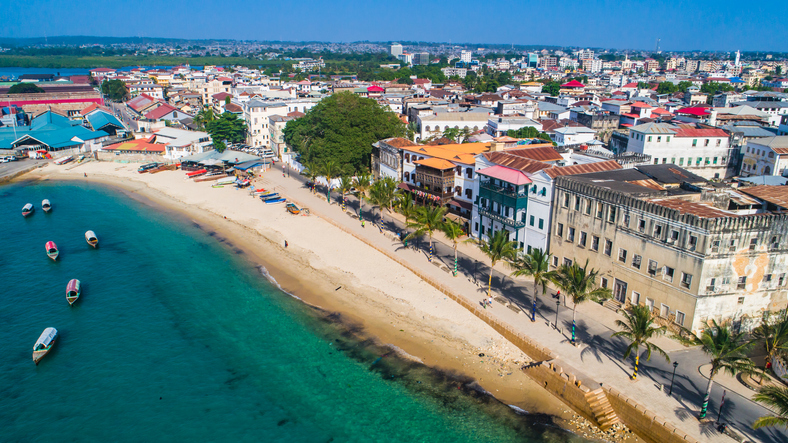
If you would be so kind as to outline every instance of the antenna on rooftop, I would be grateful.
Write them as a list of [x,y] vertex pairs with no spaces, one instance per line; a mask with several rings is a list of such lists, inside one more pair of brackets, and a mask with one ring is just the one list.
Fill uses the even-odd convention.
[[656,40],[655,51],[656,53],[660,53],[660,46],[661,38],[657,38]]

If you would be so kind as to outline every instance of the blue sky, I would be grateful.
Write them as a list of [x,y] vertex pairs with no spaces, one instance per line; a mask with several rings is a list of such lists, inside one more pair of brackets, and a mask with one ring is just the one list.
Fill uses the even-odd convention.
[[788,27],[783,17],[786,11],[785,1],[680,0],[676,1],[555,0],[551,1],[470,0],[436,1],[429,0],[365,1],[344,2],[340,0],[259,1],[237,0],[96,1],[30,0],[6,5],[0,15],[0,37],[27,37],[77,35],[268,40],[314,40],[344,42],[361,40],[384,41],[435,41],[461,43],[494,43],[653,49],[659,36],[663,50],[737,50],[788,51]]

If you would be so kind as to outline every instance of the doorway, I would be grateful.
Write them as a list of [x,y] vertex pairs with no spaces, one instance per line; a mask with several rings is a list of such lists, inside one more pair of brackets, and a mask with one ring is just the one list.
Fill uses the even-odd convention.
[[615,279],[614,288],[614,296],[616,300],[622,303],[626,302],[627,287],[627,283],[622,281],[618,279]]

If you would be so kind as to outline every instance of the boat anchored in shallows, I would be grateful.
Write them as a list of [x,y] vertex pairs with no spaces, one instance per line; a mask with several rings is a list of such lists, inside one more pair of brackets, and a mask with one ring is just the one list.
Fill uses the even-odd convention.
[[44,330],[34,345],[32,357],[36,365],[37,365],[42,358],[50,351],[56,340],[58,333],[55,328],[49,327]]
[[56,260],[58,257],[59,253],[58,249],[56,245],[53,241],[48,241],[45,246],[47,254],[52,260]]
[[48,199],[44,199],[42,202],[42,208],[44,212],[49,212],[52,208],[50,201]]
[[26,217],[34,212],[34,206],[30,203],[28,203],[23,207],[22,212],[23,217]]
[[91,230],[90,230],[85,233],[85,238],[88,244],[95,248],[97,248],[98,244],[98,240],[96,234]]
[[66,297],[69,304],[72,305],[79,297],[81,293],[81,288],[80,281],[76,279],[73,279],[68,282],[66,290]]

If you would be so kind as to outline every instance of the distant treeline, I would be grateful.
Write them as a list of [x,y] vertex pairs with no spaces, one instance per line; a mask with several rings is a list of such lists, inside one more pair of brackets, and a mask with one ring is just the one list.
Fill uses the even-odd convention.
[[206,57],[151,56],[80,56],[58,55],[29,56],[11,55],[0,55],[0,67],[43,68],[85,68],[106,67],[115,69],[130,66],[174,66],[188,63],[195,66],[214,65],[237,65],[255,68],[262,66],[275,65],[285,63],[278,60],[270,61],[240,57],[220,57],[216,56]]

